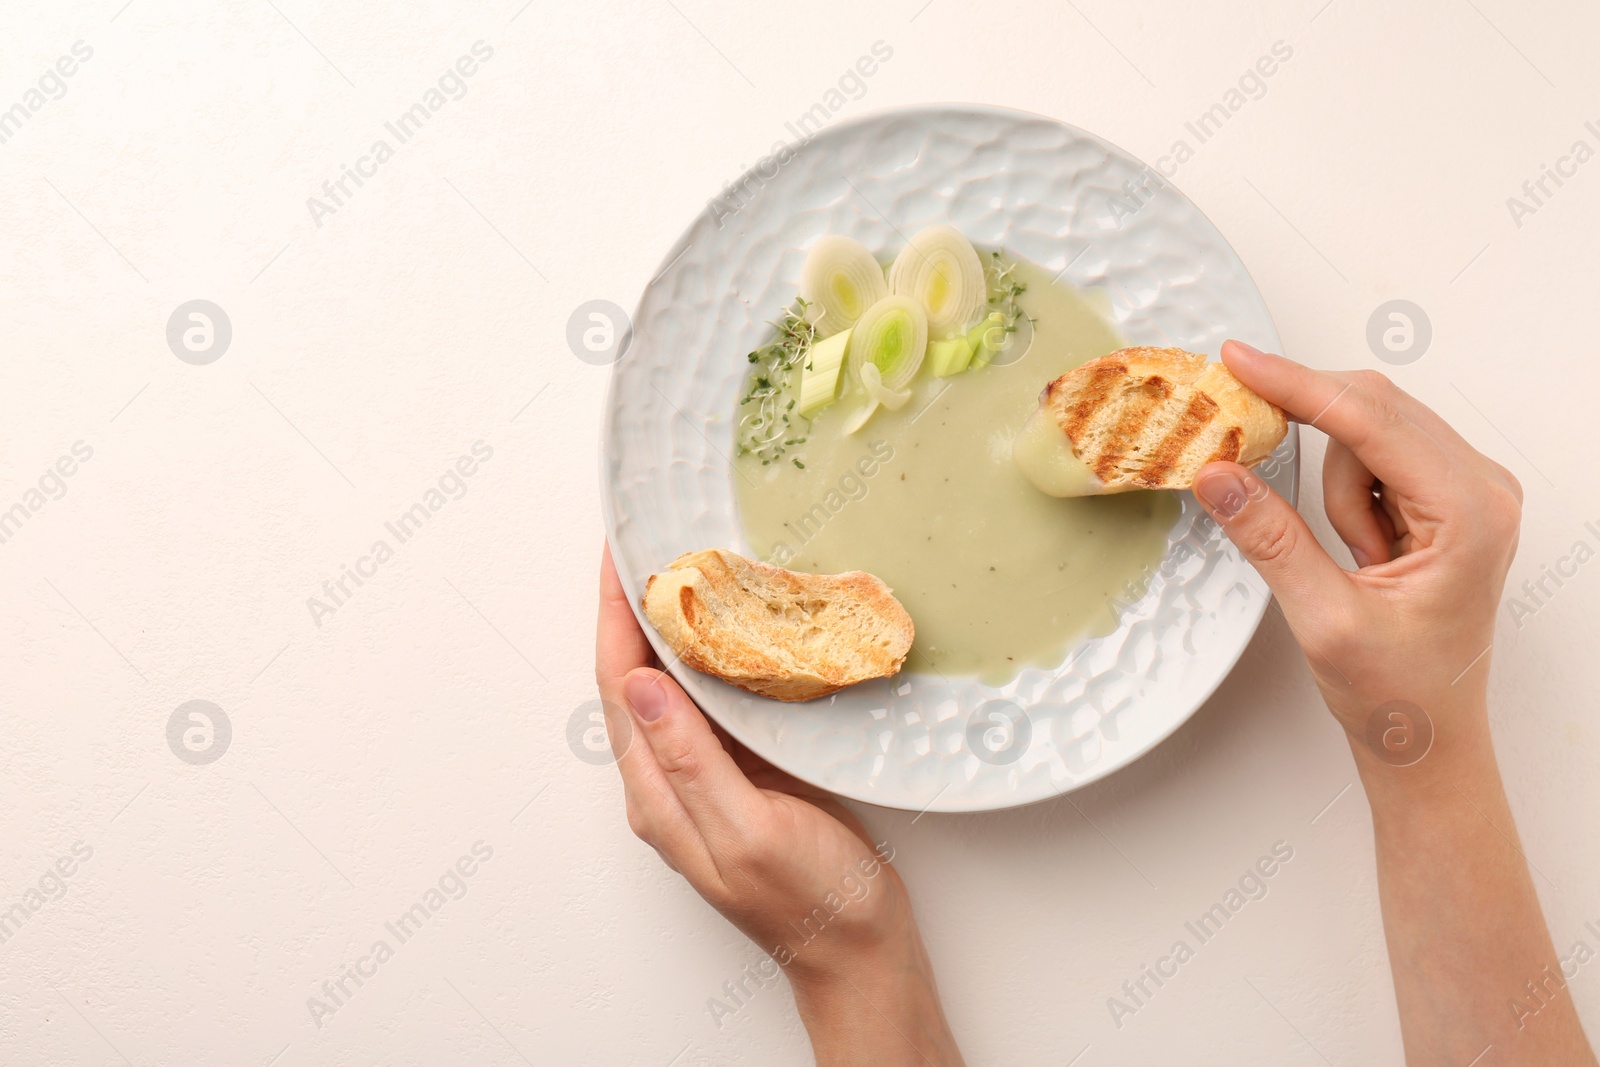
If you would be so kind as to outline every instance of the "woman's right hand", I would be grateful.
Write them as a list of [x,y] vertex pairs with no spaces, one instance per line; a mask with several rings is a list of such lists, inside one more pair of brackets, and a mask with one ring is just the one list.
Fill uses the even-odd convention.
[[1596,1065],[1548,930],[1495,758],[1488,722],[1487,675],[1498,602],[1517,543],[1522,493],[1509,471],[1472,448],[1435,413],[1373,372],[1324,373],[1231,341],[1223,347],[1224,360],[1240,380],[1296,419],[1330,434],[1322,485],[1328,518],[1359,566],[1353,573],[1336,564],[1290,505],[1239,464],[1210,464],[1196,476],[1195,494],[1271,586],[1330,708],[1347,731],[1371,809],[1384,928],[1408,1064]]
[[1322,372],[1231,340],[1222,347],[1223,360],[1240,380],[1296,420],[1330,435],[1322,473],[1326,515],[1359,566],[1347,572],[1323,549],[1297,511],[1252,472],[1234,463],[1211,463],[1196,476],[1195,495],[1270,586],[1309,661],[1326,703],[1351,736],[1359,763],[1400,765],[1429,746],[1435,763],[1449,763],[1454,751],[1486,741],[1485,685],[1498,602],[1517,543],[1523,492],[1507,469],[1475,450],[1438,415],[1374,371]]

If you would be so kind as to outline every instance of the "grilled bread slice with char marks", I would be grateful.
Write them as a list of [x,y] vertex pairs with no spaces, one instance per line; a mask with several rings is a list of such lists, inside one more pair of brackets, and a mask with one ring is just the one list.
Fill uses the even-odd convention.
[[850,684],[898,673],[915,637],[911,618],[881,579],[860,570],[830,576],[799,573],[715,549],[682,554],[663,572],[649,576],[643,601],[644,613],[680,659],[689,666],[751,692],[783,701],[805,701],[828,695]]
[[1041,401],[1070,440],[1073,451],[1095,477],[1100,493],[1191,487],[1196,473],[1210,461],[1233,461],[1251,467],[1269,455],[1287,434],[1287,421],[1282,411],[1247,388],[1221,363],[1208,363],[1204,356],[1173,348],[1135,347],[1093,359],[1050,383]]

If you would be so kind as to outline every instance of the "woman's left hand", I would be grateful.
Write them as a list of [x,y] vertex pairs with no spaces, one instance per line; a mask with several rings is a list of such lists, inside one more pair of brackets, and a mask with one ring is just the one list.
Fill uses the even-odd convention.
[[875,843],[860,822],[833,797],[772,767],[714,728],[674,680],[658,667],[617,575],[607,548],[602,561],[595,675],[622,779],[629,825],[664,861],[788,973],[820,1063],[855,1061],[868,1052],[898,1062],[961,1063],[934,990],[932,972],[888,843]]

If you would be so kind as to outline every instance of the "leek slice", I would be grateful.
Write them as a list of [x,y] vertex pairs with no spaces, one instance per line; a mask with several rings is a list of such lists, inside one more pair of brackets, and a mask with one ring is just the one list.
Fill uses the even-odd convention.
[[932,374],[937,378],[949,377],[966,370],[972,359],[974,352],[973,347],[965,336],[959,335],[949,340],[930,342],[927,361]]
[[875,364],[867,363],[861,367],[862,384],[867,394],[867,403],[847,423],[844,428],[845,434],[852,434],[862,428],[880,406],[890,410],[897,410],[905,405],[911,397],[910,387],[897,390],[884,386],[881,374]]
[[894,389],[886,386],[876,365],[868,363],[862,367],[862,382],[870,401],[891,410],[897,410],[905,405],[911,397],[910,388]]
[[988,317],[981,321],[968,332],[965,339],[973,348],[972,366],[977,367],[987,366],[1005,345],[1009,335],[1005,327],[1005,317],[999,312],[991,312]]
[[979,257],[971,244],[958,230],[945,224],[921,230],[898,255],[890,268],[888,282],[892,293],[918,300],[926,310],[930,332],[936,339],[945,339],[953,332],[961,331],[978,316],[987,298],[987,284]]
[[844,236],[830,235],[819,239],[807,255],[801,274],[800,294],[813,309],[810,317],[819,338],[826,338],[854,325],[866,310],[889,294],[883,269],[869,251],[857,241]]
[[902,296],[888,296],[868,308],[851,332],[848,357],[852,371],[864,384],[863,367],[873,365],[887,389],[898,391],[908,385],[923,362],[928,343],[928,320],[920,303]]
[[870,401],[857,411],[846,423],[843,429],[845,434],[853,434],[862,428],[874,413],[878,410],[879,404],[874,401]]
[[798,403],[798,413],[804,417],[830,404],[834,401],[851,331],[847,329],[815,343],[810,350],[802,372]]

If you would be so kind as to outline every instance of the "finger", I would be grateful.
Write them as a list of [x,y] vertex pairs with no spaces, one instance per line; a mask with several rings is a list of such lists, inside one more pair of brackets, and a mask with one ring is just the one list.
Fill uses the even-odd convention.
[[1338,535],[1350,549],[1359,568],[1390,561],[1390,537],[1380,522],[1374,487],[1379,483],[1371,471],[1341,442],[1330,438],[1324,460],[1323,491],[1325,512]]
[[608,543],[602,553],[596,643],[596,681],[603,699],[615,702],[619,699],[622,680],[633,668],[649,665],[653,659],[652,650],[632,610],[629,600],[614,566]]
[[1380,484],[1377,496],[1378,505],[1375,512],[1375,516],[1386,540],[1391,545],[1391,555],[1393,555],[1393,545],[1399,538],[1397,531],[1397,522],[1404,526],[1404,520],[1395,501],[1393,489]]
[[1318,606],[1342,596],[1349,590],[1346,573],[1324,550],[1296,510],[1253,473],[1234,463],[1209,463],[1196,475],[1194,494],[1246,558],[1252,563],[1282,604],[1291,621],[1306,620],[1318,614]]
[[1422,546],[1411,526],[1401,502],[1389,487],[1383,486],[1377,497],[1379,521],[1389,535],[1391,556],[1396,558],[1410,553]]
[[1472,450],[1452,434],[1442,440],[1425,427],[1412,408],[1425,408],[1379,375],[1367,372],[1333,374],[1308,368],[1280,356],[1265,353],[1232,339],[1222,346],[1223,361],[1245,385],[1301,422],[1316,427],[1347,446],[1377,478],[1408,495],[1425,497],[1450,483],[1451,466],[1463,462]]
[[[651,747],[638,738],[637,718],[630,710],[613,701],[604,701],[608,729],[617,757],[617,766],[623,781],[629,827],[639,838],[658,852],[670,868],[682,874],[697,888],[715,883],[718,877],[711,849],[668,780]],[[625,685],[619,683],[617,687],[619,700]]]
[[596,645],[596,680],[600,691],[608,735],[623,781],[629,824],[634,833],[658,852],[669,867],[692,880],[714,876],[715,868],[706,845],[647,745],[635,743],[635,720],[623,705],[624,680],[629,671],[655,661],[650,646],[634,615],[607,545],[602,554]]
[[624,681],[623,694],[641,736],[665,780],[714,854],[722,848],[751,840],[755,836],[754,823],[769,800],[751,784],[719,742],[703,714],[670,676],[658,670],[641,669],[630,672]]
[[[710,848],[665,780],[658,766],[644,770],[636,769],[624,772],[628,825],[639,839],[654,849],[668,867],[684,876],[697,890],[720,883],[720,876]],[[643,761],[654,761],[646,746],[639,745]]]
[[1409,524],[1399,500],[1393,490],[1386,486],[1382,486],[1377,496],[1378,513],[1382,524],[1388,534],[1391,544],[1402,541],[1410,534]]

